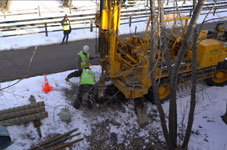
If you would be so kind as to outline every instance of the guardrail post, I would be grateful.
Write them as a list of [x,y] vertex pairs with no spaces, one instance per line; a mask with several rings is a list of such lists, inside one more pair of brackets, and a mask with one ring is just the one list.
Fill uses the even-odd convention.
[[4,16],[4,19],[6,19],[6,15],[4,10],[3,12]]
[[129,27],[131,27],[131,23],[132,17],[130,14],[129,19]]
[[69,7],[69,11],[71,15],[71,7]]
[[[2,95],[1,84],[0,82],[0,97]],[[1,72],[0,70],[0,74],[1,76]]]
[[38,10],[39,18],[41,16],[40,7],[38,5]]
[[[0,96],[2,96],[3,95],[1,89],[0,92]],[[0,84],[0,90],[1,88],[1,82]]]
[[45,23],[45,32],[47,38],[48,36],[48,32],[47,27],[47,23]]
[[213,13],[213,17],[215,15],[217,8],[215,6]]
[[135,28],[135,34],[136,36],[137,29],[137,25]]
[[94,20],[90,19],[90,32],[93,32],[93,21]]
[[191,18],[192,14],[192,10],[190,10],[190,13],[189,15]]

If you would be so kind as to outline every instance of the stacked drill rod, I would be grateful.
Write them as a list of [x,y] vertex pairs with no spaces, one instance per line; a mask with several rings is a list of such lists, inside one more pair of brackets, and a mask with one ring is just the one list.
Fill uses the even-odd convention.
[[48,113],[45,110],[45,106],[44,102],[36,102],[38,103],[34,103],[27,105],[21,106],[9,109],[4,110],[0,110],[0,125],[5,126],[18,125],[22,124],[36,120],[41,119],[48,117]]
[[49,138],[42,142],[38,144],[31,147],[30,150],[44,150],[42,149],[49,150],[61,150],[67,148],[65,147],[69,147],[76,143],[77,143],[83,140],[83,138],[80,138],[68,143],[63,143],[66,141],[76,136],[79,136],[80,134],[81,133],[77,133],[72,135],[71,134],[79,129],[76,129],[78,128],[74,129],[66,133]]

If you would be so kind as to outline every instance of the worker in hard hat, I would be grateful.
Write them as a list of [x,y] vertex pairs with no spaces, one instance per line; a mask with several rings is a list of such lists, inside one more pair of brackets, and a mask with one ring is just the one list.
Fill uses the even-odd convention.
[[70,22],[68,18],[67,14],[66,14],[61,22],[63,29],[63,33],[64,35],[62,41],[62,45],[63,45],[66,38],[66,43],[65,41],[66,45],[68,42],[69,34],[71,33],[71,29]]
[[[95,75],[89,67],[85,67],[84,69],[78,69],[75,71],[71,73],[65,78],[66,82],[69,82],[69,79],[73,77],[80,77],[80,83],[78,92],[77,97],[74,102],[73,105],[78,110],[81,105],[83,98],[85,95],[89,95],[91,93],[95,83]],[[89,96],[88,96],[83,100],[86,100],[87,105],[90,110],[93,106],[93,99],[89,98]]]
[[77,61],[77,65],[79,69],[83,69],[87,67],[89,67],[89,49],[90,49],[88,45],[84,45],[82,50],[77,54],[78,56]]

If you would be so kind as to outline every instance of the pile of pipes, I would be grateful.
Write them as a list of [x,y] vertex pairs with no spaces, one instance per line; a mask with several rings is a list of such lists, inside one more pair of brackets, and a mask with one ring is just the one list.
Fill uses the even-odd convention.
[[67,148],[65,147],[70,147],[74,144],[82,141],[84,139],[82,138],[81,138],[74,140],[71,142],[65,143],[65,141],[70,139],[76,136],[78,136],[82,133],[78,133],[71,135],[71,134],[79,129],[76,129],[78,128],[74,129],[66,133],[49,138],[42,142],[38,144],[31,147],[30,150],[60,150]]
[[17,107],[9,109],[4,110],[0,110],[0,125],[3,126],[7,126],[18,125],[33,121],[43,119],[48,117],[48,113],[45,110],[45,106],[44,102],[36,102],[31,104]]

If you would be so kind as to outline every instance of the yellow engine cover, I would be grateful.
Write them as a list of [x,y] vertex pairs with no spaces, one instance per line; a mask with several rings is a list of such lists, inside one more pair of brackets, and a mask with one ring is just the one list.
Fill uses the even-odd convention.
[[222,43],[217,40],[213,39],[207,39],[202,41],[198,44],[197,55],[197,60],[199,64],[199,67],[203,68],[211,66],[217,65],[220,59],[220,55],[222,54],[223,48]]

